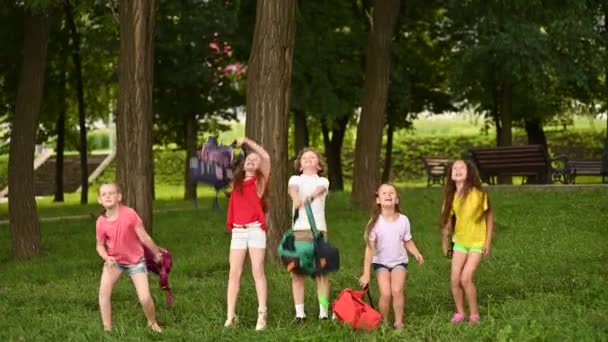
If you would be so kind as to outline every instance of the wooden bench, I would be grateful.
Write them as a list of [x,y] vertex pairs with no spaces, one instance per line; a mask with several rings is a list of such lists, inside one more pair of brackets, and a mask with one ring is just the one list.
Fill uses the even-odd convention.
[[568,177],[568,183],[574,184],[577,176],[602,176],[602,183],[606,183],[608,180],[608,168],[604,166],[602,160],[569,160],[567,163],[567,168],[569,172]]
[[[566,166],[567,158],[563,156],[551,159],[542,145],[525,145],[523,146],[507,146],[491,148],[479,148],[469,150],[470,157],[477,167],[479,171],[482,181],[491,184],[496,184],[496,177],[503,176],[523,176],[522,184],[527,183],[530,177],[539,183],[552,183],[555,181],[560,181],[566,183],[568,179],[567,174],[568,174]],[[562,161],[563,167],[557,168],[553,166],[553,162],[557,160]]]
[[438,184],[443,185],[445,177],[447,173],[447,167],[449,163],[449,159],[444,157],[421,156],[421,159],[424,165],[427,175],[427,186],[429,187],[434,184]]

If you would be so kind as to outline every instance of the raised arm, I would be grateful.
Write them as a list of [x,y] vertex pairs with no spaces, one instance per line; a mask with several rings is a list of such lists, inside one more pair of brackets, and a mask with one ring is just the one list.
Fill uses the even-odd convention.
[[251,139],[247,138],[248,137],[244,137],[239,140],[240,145],[246,144],[251,150],[253,152],[259,155],[261,160],[260,161],[260,169],[266,180],[269,177],[271,164],[270,160],[270,156],[266,150],[261,146]]

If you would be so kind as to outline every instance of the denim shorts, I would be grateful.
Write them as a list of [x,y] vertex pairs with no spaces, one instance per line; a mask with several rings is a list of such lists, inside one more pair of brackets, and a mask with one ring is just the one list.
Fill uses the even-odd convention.
[[128,264],[116,263],[116,267],[117,267],[122,271],[127,271],[128,275],[133,275],[141,273],[148,274],[147,270],[146,263],[145,259],[142,257],[138,263],[134,264]]
[[383,264],[376,263],[372,263],[372,264],[374,271],[378,272],[384,269],[388,270],[390,272],[397,270],[407,271],[407,268],[408,264],[406,263],[401,263],[396,265],[392,267],[389,267]]

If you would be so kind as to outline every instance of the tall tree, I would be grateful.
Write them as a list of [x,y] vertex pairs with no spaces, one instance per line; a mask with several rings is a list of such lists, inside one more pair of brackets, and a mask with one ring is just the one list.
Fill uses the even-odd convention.
[[22,62],[14,117],[12,124],[9,157],[9,215],[13,254],[18,260],[39,255],[41,242],[40,227],[34,193],[34,176],[33,167],[35,140],[38,117],[41,104],[46,64],[46,59],[49,36],[49,19],[43,11],[34,12],[30,10],[25,14],[25,31]]
[[[55,153],[56,157],[55,172],[55,187],[54,202],[63,202],[64,200],[63,182],[64,174],[64,161],[66,114],[67,110],[66,91],[67,82],[66,77],[66,57],[65,53],[61,53],[61,59],[58,67],[59,77],[59,85],[57,90],[58,94],[58,113],[55,130],[56,137],[57,137]],[[66,51],[68,43],[66,38],[63,51]]]
[[382,143],[382,135],[385,119],[385,112],[387,104],[389,76],[390,74],[391,42],[399,14],[400,0],[376,0],[374,4],[374,12],[368,38],[368,45],[366,53],[366,63],[364,91],[361,114],[357,128],[352,198],[353,205],[358,208],[367,208],[371,205],[374,193],[380,179],[380,154]]
[[79,150],[80,156],[81,192],[81,196],[80,200],[81,204],[88,204],[88,170],[87,151],[88,153],[87,142],[86,113],[85,108],[83,82],[81,58],[81,50],[80,35],[76,26],[73,7],[70,0],[64,0],[64,10],[67,24],[69,28],[71,37],[72,57],[74,68],[75,85],[78,104],[79,124],[79,135],[80,139]]
[[152,230],[153,170],[152,141],[152,129],[153,101],[152,97],[153,81],[154,51],[153,38],[154,34],[156,1],[152,0],[121,0],[119,6],[120,35],[119,80],[119,92],[117,110],[117,179],[122,189],[123,202],[136,210],[142,219],[147,229]]
[[287,187],[288,148],[287,144],[290,103],[290,87],[296,23],[295,18],[297,6],[297,0],[257,0],[256,19],[247,77],[247,102],[246,135],[261,143],[268,151],[271,157],[272,171],[270,186],[270,201],[273,205],[269,213],[269,228],[268,251],[274,254],[283,232],[289,225],[289,203]]

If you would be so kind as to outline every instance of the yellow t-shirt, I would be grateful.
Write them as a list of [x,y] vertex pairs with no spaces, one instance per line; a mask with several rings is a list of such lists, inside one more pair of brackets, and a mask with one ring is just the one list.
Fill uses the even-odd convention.
[[486,213],[488,209],[488,202],[486,193],[480,191],[474,188],[470,191],[468,195],[463,199],[456,195],[454,196],[451,214],[456,216],[456,223],[453,238],[453,242],[464,246],[468,248],[481,248],[484,246],[487,233],[486,217]]

